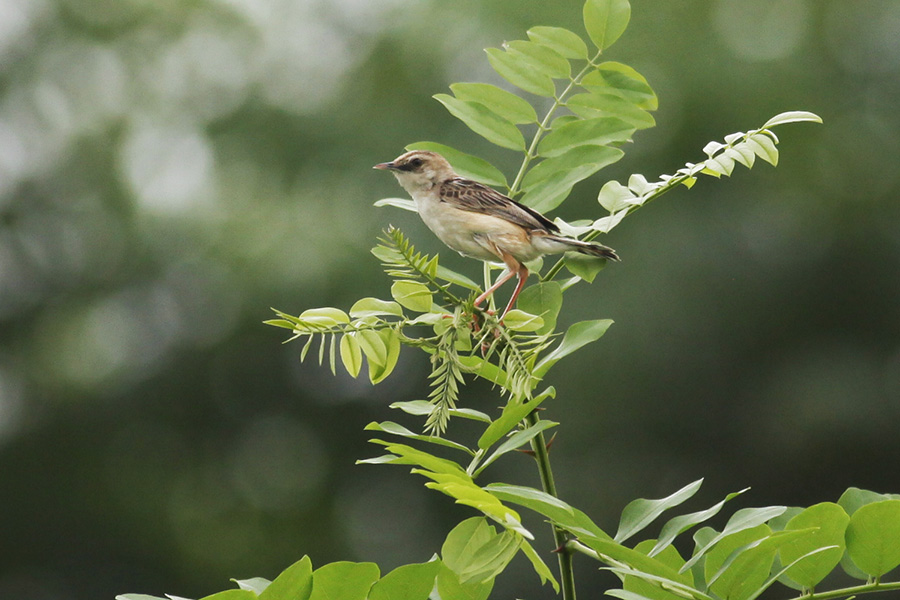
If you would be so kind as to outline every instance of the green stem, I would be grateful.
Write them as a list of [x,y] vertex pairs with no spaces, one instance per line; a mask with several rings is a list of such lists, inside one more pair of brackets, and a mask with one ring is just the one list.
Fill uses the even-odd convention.
[[888,591],[900,589],[900,582],[892,582],[886,583],[874,582],[857,586],[817,593],[806,594],[797,597],[793,600],[828,600],[833,598],[850,597],[858,594]]
[[[568,539],[566,532],[560,528],[552,526],[553,534],[557,550],[562,596],[563,600],[575,600],[576,596],[574,581],[574,573],[572,561],[572,554],[567,545]],[[548,450],[543,432],[540,432],[531,442],[540,475],[543,491],[554,497],[558,497],[550,463]],[[529,425],[534,427],[540,422],[540,418],[534,410],[527,418]]]
[[532,160],[537,156],[536,151],[538,144],[544,132],[548,131],[551,118],[557,109],[564,104],[563,100],[573,87],[579,84],[584,77],[594,67],[602,52],[599,51],[570,82],[564,90],[558,96],[554,96],[554,102],[546,114],[542,121],[538,124],[538,128],[525,155],[521,166],[512,184],[509,188],[508,193],[509,197],[513,197],[519,192],[518,188],[522,181],[529,165]]

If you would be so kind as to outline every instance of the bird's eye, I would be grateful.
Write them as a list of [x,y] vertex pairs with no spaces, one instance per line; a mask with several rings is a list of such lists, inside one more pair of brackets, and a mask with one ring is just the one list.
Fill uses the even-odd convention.
[[419,158],[414,158],[409,161],[409,166],[413,168],[417,168],[421,166],[423,164],[423,160]]

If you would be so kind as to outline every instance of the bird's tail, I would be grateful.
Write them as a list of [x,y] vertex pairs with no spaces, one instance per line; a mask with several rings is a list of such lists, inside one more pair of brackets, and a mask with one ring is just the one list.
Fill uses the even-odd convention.
[[567,245],[570,250],[576,251],[587,255],[601,257],[616,261],[621,260],[614,250],[604,245],[592,242],[588,242],[559,236],[546,236],[551,240]]

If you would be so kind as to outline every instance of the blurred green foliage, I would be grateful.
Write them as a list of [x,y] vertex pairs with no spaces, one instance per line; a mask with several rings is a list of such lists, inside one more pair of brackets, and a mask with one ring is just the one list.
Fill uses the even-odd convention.
[[[515,157],[478,140],[431,98],[455,81],[498,81],[482,51],[541,23],[578,29],[581,3],[496,0],[477,2],[222,0],[0,0],[0,474],[0,597],[92,599],[131,589],[201,596],[231,576],[273,576],[306,552],[322,563],[337,559],[377,560],[383,568],[425,560],[463,512],[408,478],[352,464],[368,453],[362,428],[394,400],[427,396],[427,365],[402,355],[392,382],[379,388],[297,363],[297,350],[261,324],[272,305],[297,313],[310,306],[347,305],[360,296],[387,297],[389,283],[367,251],[388,221],[398,225],[424,250],[474,279],[481,268],[446,251],[414,216],[371,207],[373,199],[396,194],[395,184],[369,170],[411,141],[429,139],[490,158],[510,176]],[[615,52],[647,77],[660,97],[656,128],[637,133],[623,160],[581,185],[560,216],[577,219],[606,180],[671,172],[721,134],[756,126],[774,113],[800,107],[821,114],[827,126],[791,130],[779,168],[737,173],[727,184],[704,180],[688,195],[671,194],[606,238],[624,262],[566,301],[576,319],[603,314],[617,323],[592,352],[559,366],[554,419],[567,424],[554,448],[558,484],[568,499],[608,527],[628,499],[665,492],[692,478],[706,476],[711,499],[751,484],[753,503],[812,504],[852,485],[889,491],[898,487],[896,419],[900,416],[900,112],[900,55],[896,34],[900,5],[891,1],[634,2],[630,29]],[[497,595],[522,595],[526,581],[498,580]]]

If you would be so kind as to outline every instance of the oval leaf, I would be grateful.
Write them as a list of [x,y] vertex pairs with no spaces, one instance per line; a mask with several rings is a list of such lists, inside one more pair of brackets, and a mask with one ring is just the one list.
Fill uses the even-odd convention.
[[553,97],[556,91],[552,78],[544,73],[535,70],[521,53],[511,49],[505,52],[496,48],[487,48],[486,52],[490,63],[496,72],[512,84],[528,92],[545,97]]
[[354,318],[363,318],[371,316],[380,316],[389,315],[403,317],[403,312],[399,303],[377,299],[377,298],[368,297],[361,299],[354,303],[350,310],[350,316]]
[[535,377],[541,378],[557,362],[587,344],[597,340],[602,336],[614,321],[607,319],[599,320],[585,321],[573,324],[566,332],[560,345],[538,362],[534,370]]
[[553,130],[545,136],[539,145],[538,151],[541,156],[549,157],[558,156],[577,146],[586,145],[605,145],[624,142],[630,139],[635,130],[634,126],[618,118],[612,117],[599,117],[599,118],[580,120],[567,123]]
[[342,362],[346,370],[352,377],[356,378],[361,370],[362,362],[362,352],[359,343],[355,338],[355,334],[350,333],[342,336],[340,344],[340,354]]
[[785,575],[804,588],[812,589],[839,564],[845,548],[845,532],[851,517],[838,505],[827,501],[807,508],[790,520],[784,529],[788,530],[813,529],[808,535],[790,541],[779,549],[782,564],[788,565],[815,550],[829,546],[837,546],[801,559],[786,571]]
[[568,79],[571,74],[571,65],[565,57],[556,51],[543,45],[534,42],[519,40],[507,43],[508,48],[520,53],[525,61],[532,65],[534,69],[553,78],[562,79]]
[[456,97],[464,101],[471,101],[483,104],[502,117],[515,124],[521,124],[538,123],[538,118],[535,110],[529,102],[517,95],[496,86],[485,83],[456,83],[449,86]]
[[461,120],[473,131],[493,143],[502,147],[517,150],[524,150],[525,146],[524,138],[519,130],[514,124],[498,115],[480,103],[460,100],[452,96],[444,94],[438,94],[433,97],[443,104],[451,114]]
[[574,95],[566,101],[566,107],[583,118],[594,118],[604,116],[612,116],[617,117],[633,125],[638,129],[642,129],[655,126],[655,120],[651,114],[631,101],[615,93],[592,92]]
[[846,533],[847,552],[854,563],[863,571],[872,577],[880,577],[900,564],[900,500],[886,500],[868,504],[855,511],[851,517]]
[[569,30],[559,27],[537,26],[527,31],[528,38],[532,40],[554,50],[564,57],[570,59],[588,59],[588,53],[587,46],[579,35]]
[[539,316],[533,315],[519,309],[512,309],[505,314],[503,318],[503,324],[509,329],[516,331],[521,331],[526,332],[540,330],[544,325],[543,319]]
[[595,70],[589,73],[582,79],[581,86],[591,91],[601,93],[614,93],[646,110],[656,110],[658,106],[658,98],[644,77],[633,68],[621,63],[611,61],[602,63]]
[[625,30],[630,19],[630,5],[628,0],[587,0],[583,9],[584,24],[590,38],[600,50],[604,50],[613,44]]
[[815,113],[803,111],[788,111],[777,115],[768,120],[763,126],[764,129],[787,123],[800,122],[808,122],[823,123],[822,118],[815,114]]
[[378,364],[371,360],[369,362],[369,376],[370,380],[373,385],[379,383],[389,376],[396,366],[400,351],[400,339],[398,334],[393,329],[387,328],[376,332],[381,339],[385,346],[386,352],[383,364]]
[[436,559],[428,563],[412,564],[400,566],[387,574],[374,584],[368,596],[368,600],[396,600],[407,599],[414,600],[427,599],[435,584],[435,580],[442,563]]
[[557,317],[561,309],[562,301],[562,289],[560,283],[553,281],[547,281],[525,288],[521,293],[516,304],[524,311],[541,317],[544,324],[538,331],[539,335],[552,332],[556,326]]
[[417,312],[430,312],[432,305],[432,294],[429,288],[424,284],[419,282],[408,280],[400,280],[393,283],[391,289],[391,295],[398,303],[404,307]]
[[365,600],[369,590],[378,579],[380,574],[378,566],[372,563],[335,562],[323,566],[313,572],[313,587],[310,600],[333,600],[337,598],[344,600]]

